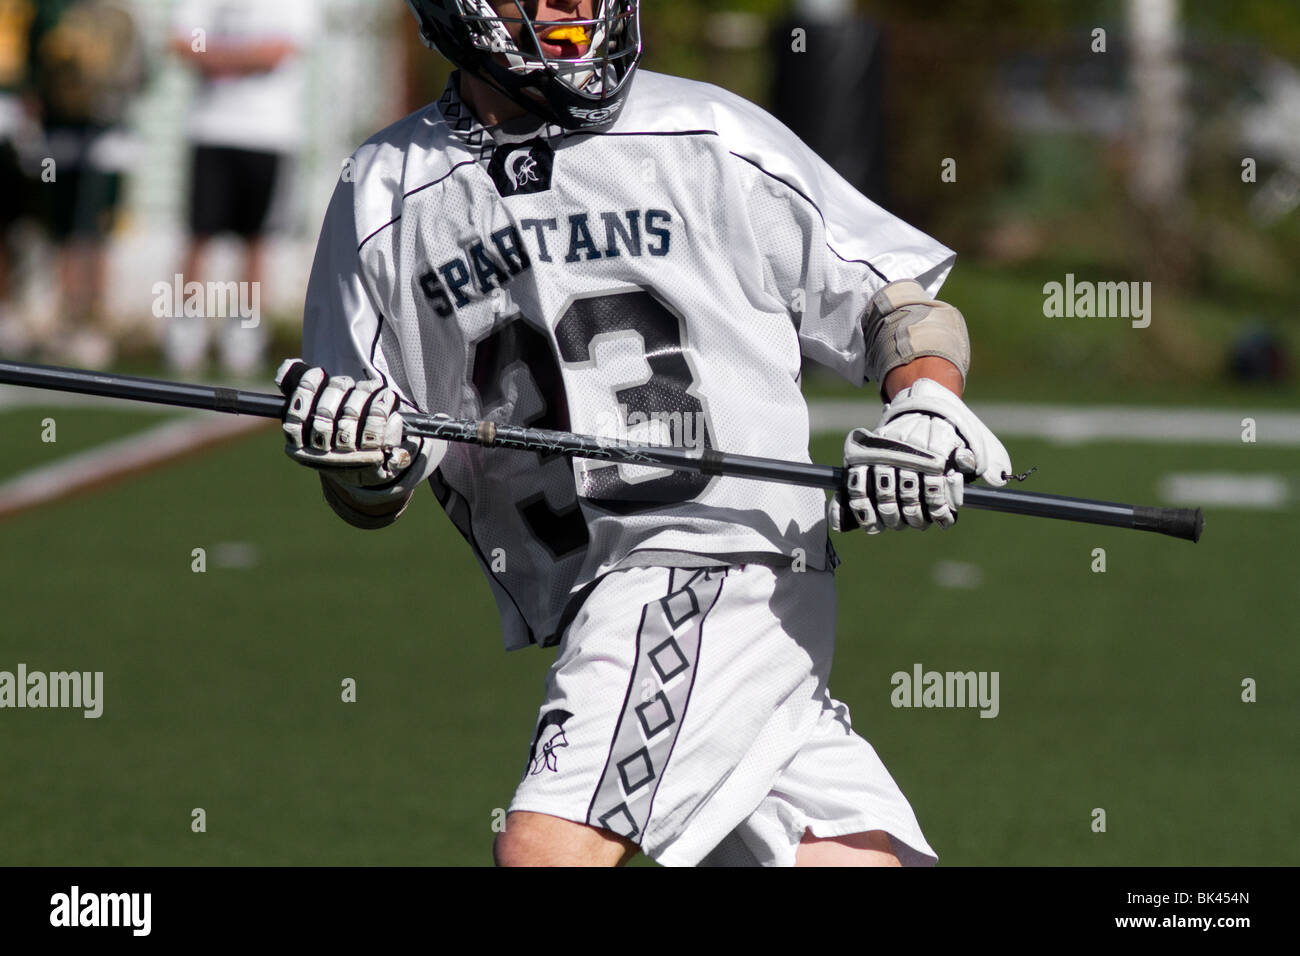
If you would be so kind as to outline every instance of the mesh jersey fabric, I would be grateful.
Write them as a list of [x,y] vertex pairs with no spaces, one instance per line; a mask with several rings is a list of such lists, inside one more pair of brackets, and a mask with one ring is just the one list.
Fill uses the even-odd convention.
[[[599,134],[539,128],[527,136],[483,129],[456,95],[455,76],[441,99],[372,137],[347,163],[326,215],[308,290],[304,327],[304,359],[335,374],[384,379],[419,411],[808,462],[809,423],[800,383],[803,358],[819,362],[861,386],[865,361],[862,321],[872,295],[888,282],[911,277],[934,296],[953,265],[952,251],[864,198],[773,117],[747,101],[707,84],[641,71],[618,122]],[[555,643],[569,596],[646,550],[683,553],[801,555],[815,570],[827,567],[825,497],[816,489],[452,444],[430,483],[483,566],[501,614],[506,648]]]

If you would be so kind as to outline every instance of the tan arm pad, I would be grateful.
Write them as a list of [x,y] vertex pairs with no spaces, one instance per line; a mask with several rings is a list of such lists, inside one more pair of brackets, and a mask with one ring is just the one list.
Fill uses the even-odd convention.
[[929,298],[920,284],[913,280],[902,280],[885,285],[872,299],[864,322],[867,379],[882,384],[890,371],[923,356],[937,356],[947,360],[959,369],[964,384],[970,365],[970,344],[965,321],[959,310],[947,303]]

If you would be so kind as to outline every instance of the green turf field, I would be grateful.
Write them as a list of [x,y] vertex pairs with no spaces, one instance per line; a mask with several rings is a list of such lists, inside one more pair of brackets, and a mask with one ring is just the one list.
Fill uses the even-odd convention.
[[[0,710],[0,864],[483,864],[489,862],[494,810],[506,806],[524,762],[550,651],[502,652],[492,601],[467,548],[426,492],[390,530],[366,533],[346,526],[321,501],[314,477],[284,460],[274,428],[173,466],[0,523],[0,669],[104,671],[104,717],[54,710]],[[833,689],[891,768],[945,864],[1300,864],[1300,676],[1295,607],[1300,510],[1211,512],[1201,545],[1130,532],[966,511],[954,531],[841,538],[839,644]],[[1033,486],[1055,492],[1154,503],[1156,480],[1168,471],[1300,472],[1300,451],[1261,447],[1056,446],[1019,440],[1011,444],[1016,463],[1040,465]],[[974,710],[894,709],[889,675],[917,663],[928,669],[999,671],[1001,715],[981,720]],[[60,411],[60,454],[91,442],[100,413]],[[982,581],[975,589],[940,589],[933,568],[942,560],[975,564]],[[54,454],[18,440],[0,479]],[[253,544],[256,565],[220,568],[221,544]],[[28,411],[0,415],[0,432],[39,440]],[[157,415],[116,416],[113,434],[158,422]],[[817,460],[834,461],[840,442],[827,438],[815,446]],[[1258,703],[1241,702],[1241,680],[1258,681]],[[358,702],[340,702],[340,682],[357,680]],[[191,551],[207,548],[207,572],[191,572]],[[1093,548],[1106,549],[1107,573],[1091,572]],[[1107,833],[1091,832],[1093,808],[1106,809]],[[206,810],[207,832],[191,833],[192,809]]]

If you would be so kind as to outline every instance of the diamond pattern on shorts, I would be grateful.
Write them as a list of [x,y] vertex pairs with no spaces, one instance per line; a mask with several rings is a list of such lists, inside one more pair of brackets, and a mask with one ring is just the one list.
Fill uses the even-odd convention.
[[622,781],[625,794],[629,796],[655,779],[655,772],[647,749],[642,747],[623,760],[618,762],[617,767]]
[[700,611],[698,600],[693,590],[686,589],[667,596],[660,601],[669,624],[674,631],[678,629],[681,624],[696,616]]
[[630,688],[652,687],[649,695],[633,693],[623,699],[610,750],[588,810],[587,821],[639,842],[657,827],[651,817],[658,789],[664,782],[690,706],[695,669],[700,651],[702,622],[719,597],[727,568],[707,569],[657,569],[656,575],[667,571],[663,589],[637,609],[641,622],[636,634],[636,659],[630,679]]
[[689,662],[674,639],[670,637],[648,652],[648,657],[659,677],[661,683],[666,683],[689,668]]
[[640,831],[626,803],[623,802],[598,818],[601,826],[619,835],[632,840],[637,837]]
[[641,704],[634,709],[647,741],[676,722],[676,718],[672,711],[668,697],[660,690],[653,698]]

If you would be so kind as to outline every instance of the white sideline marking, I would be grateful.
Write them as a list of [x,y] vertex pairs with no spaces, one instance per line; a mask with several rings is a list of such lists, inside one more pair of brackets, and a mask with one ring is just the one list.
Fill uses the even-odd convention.
[[213,546],[213,565],[218,568],[244,570],[256,567],[259,561],[259,551],[255,544],[247,542],[223,542]]
[[1171,504],[1266,510],[1279,510],[1286,506],[1291,497],[1291,490],[1286,480],[1278,474],[1173,473],[1162,477],[1158,489],[1159,497]]
[[982,571],[978,566],[970,563],[948,560],[943,560],[936,563],[933,568],[933,577],[936,584],[941,587],[953,589],[976,589],[980,587],[982,582]]
[[266,426],[269,422],[263,418],[234,416],[201,416],[171,421],[134,435],[107,443],[90,450],[65,457],[51,464],[23,472],[0,485],[0,518],[68,496],[78,491],[165,463],[194,452],[205,446],[244,434]]
[[[1093,407],[988,403],[972,405],[972,409],[999,438],[1031,438],[1071,444],[1110,440],[1174,444],[1241,444],[1243,417],[1256,420],[1256,444],[1290,447],[1300,446],[1300,414],[1275,411],[1260,412],[1140,407]],[[810,420],[813,434],[846,433],[854,427],[872,427],[878,415],[874,401],[810,401]]]

